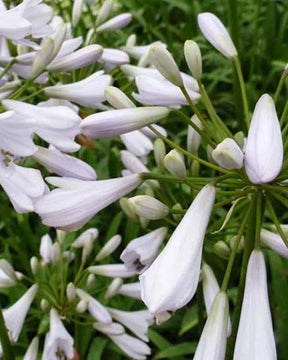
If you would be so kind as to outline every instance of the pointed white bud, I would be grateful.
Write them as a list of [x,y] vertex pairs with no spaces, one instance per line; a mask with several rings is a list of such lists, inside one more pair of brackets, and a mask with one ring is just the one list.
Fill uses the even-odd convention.
[[[105,299],[108,300],[115,296],[116,295],[123,284],[123,279],[121,278],[115,278],[110,284],[107,289],[106,293],[105,294]],[[91,273],[90,275],[92,275]]]
[[184,45],[184,52],[185,58],[191,73],[196,80],[197,80],[201,79],[202,73],[202,60],[200,48],[196,42],[191,40],[187,40]]
[[159,138],[155,140],[154,145],[154,156],[157,166],[160,170],[164,170],[164,160],[166,153],[165,143],[160,139]]
[[90,240],[87,240],[84,245],[82,252],[81,262],[84,264],[87,260],[88,258],[91,254],[93,250],[93,246],[94,242],[91,238]]
[[117,249],[120,244],[122,240],[121,236],[117,234],[118,235],[115,235],[105,244],[97,255],[95,259],[97,261],[101,261],[107,257],[111,254]]
[[109,277],[113,277],[128,278],[134,276],[137,272],[133,270],[127,268],[125,265],[121,264],[104,264],[106,265],[102,265],[92,266],[88,267],[88,271],[93,274],[103,276]]
[[[185,215],[170,238],[165,248],[147,270],[140,276],[142,299],[145,303],[150,311],[157,316],[164,312],[174,311],[184,306],[191,300],[195,293],[198,284],[200,273],[200,268],[202,257],[202,250],[205,233],[207,228],[215,198],[216,191],[214,186],[208,184],[200,191],[187,211]],[[189,277],[189,282],[186,281]]]
[[106,21],[107,17],[108,18],[113,7],[113,0],[105,0],[98,12],[95,25],[97,27]]
[[220,240],[215,243],[213,247],[214,252],[220,257],[226,259],[228,259],[230,255],[231,251],[231,250],[227,244],[224,241]]
[[149,267],[156,257],[159,249],[167,233],[167,228],[162,227],[147,234],[130,241],[126,248],[122,253],[120,257],[123,262],[124,262],[128,269],[134,270],[138,272],[143,272]]
[[17,280],[17,277],[14,269],[10,263],[5,259],[1,259],[0,262],[0,268],[10,279]]
[[109,32],[122,28],[126,26],[131,22],[132,18],[132,14],[128,13],[123,13],[114,17],[102,24],[96,29],[97,33]]
[[257,184],[269,182],[275,179],[278,175],[282,167],[283,159],[283,144],[280,125],[278,119],[273,99],[268,95],[264,93],[258,101],[255,108],[249,130],[245,151],[245,168],[250,181]]
[[61,257],[61,253],[60,244],[57,242],[56,242],[52,245],[51,254],[51,260],[53,265],[56,266],[59,264]]
[[75,28],[77,26],[81,18],[83,9],[84,1],[85,0],[74,0],[73,4],[72,15],[72,24]]
[[127,39],[125,47],[129,48],[130,47],[134,47],[136,45],[136,41],[137,39],[136,34],[131,34]]
[[133,197],[129,199],[130,204],[134,207],[135,213],[140,217],[151,220],[157,220],[161,219],[169,214],[169,208],[164,204],[158,200],[151,196],[145,195],[139,195]]
[[[173,213],[172,212],[173,219],[178,222],[182,219],[182,215],[181,214]],[[173,205],[172,209],[178,210],[182,210],[183,209],[180,203],[176,203],[178,204]]]
[[95,241],[98,237],[99,233],[99,230],[96,228],[92,228],[85,230],[82,234],[78,236],[74,242],[72,243],[72,247],[77,248],[83,248],[86,242],[91,240]]
[[132,220],[135,221],[139,220],[138,219],[135,210],[135,209],[131,203],[130,203],[128,198],[125,197],[120,199],[119,204],[122,210],[125,214],[127,216]]
[[49,303],[46,299],[42,299],[40,302],[40,306],[42,311],[44,312],[48,311],[49,307]]
[[150,60],[157,70],[168,80],[175,85],[179,87],[183,86],[183,81],[178,67],[170,52],[160,43],[156,43],[151,46],[149,52],[149,56]]
[[35,276],[35,275],[37,272],[39,265],[39,261],[37,257],[35,256],[33,256],[30,260],[30,264],[31,270],[34,276]]
[[[244,236],[241,236],[240,242],[239,242],[237,250],[237,253],[239,253],[243,250],[244,246]],[[229,243],[231,250],[234,248],[236,239],[237,239],[237,235],[232,237],[231,237],[229,241]]]
[[258,250],[255,250],[251,253],[247,270],[244,294],[242,305],[241,313],[233,359],[235,360],[252,359],[268,360],[277,359],[276,349],[269,303],[267,284],[265,261],[262,252]]
[[230,138],[227,138],[224,140],[219,144],[217,146],[212,152],[212,156],[215,162],[222,167],[229,170],[236,169],[241,169],[243,166],[244,159],[244,155],[242,151],[236,142],[236,141]]
[[141,300],[141,287],[140,282],[135,282],[133,283],[123,284],[118,291],[118,294],[125,296],[126,296],[140,300]]
[[29,78],[31,79],[35,79],[36,78],[44,71],[46,67],[51,61],[53,57],[54,49],[54,42],[52,38],[47,37],[43,42],[43,44],[40,50],[38,50],[30,70]]
[[87,310],[88,306],[88,302],[83,300],[80,300],[76,307],[76,311],[79,313],[83,313]]
[[125,333],[125,330],[123,326],[117,323],[111,322],[113,323],[107,324],[106,324],[98,322],[93,324],[93,328],[102,333],[106,335],[120,335]]
[[65,240],[66,232],[58,229],[56,229],[57,241],[60,243],[58,244],[63,244],[64,240]]
[[38,351],[39,345],[39,339],[36,335],[36,337],[34,337],[29,346],[26,352],[25,353],[23,360],[37,360]]
[[52,247],[53,243],[51,237],[50,238],[49,234],[44,234],[46,235],[42,236],[40,244],[40,254],[43,260],[44,265],[45,264],[50,263],[51,259],[52,251]]
[[87,284],[87,289],[91,289],[94,285],[96,281],[96,276],[93,274],[89,274],[88,278],[87,279],[86,286]]
[[214,301],[206,322],[198,344],[194,358],[194,360],[224,360],[226,351],[227,327],[229,308],[228,299],[226,293],[222,292],[219,292]]
[[73,301],[76,297],[76,289],[74,284],[70,282],[67,286],[66,289],[66,295],[69,302]]
[[175,149],[173,149],[165,156],[164,161],[164,165],[169,172],[174,176],[177,178],[181,179],[185,179],[186,177],[186,167],[183,155],[180,153]]
[[228,58],[232,58],[238,55],[238,53],[232,40],[227,30],[223,24],[218,17],[211,13],[200,13],[198,16],[198,24],[202,33],[205,37],[211,44],[213,46],[221,53]]
[[286,258],[288,258],[288,249],[284,242],[279,234],[276,234],[265,229],[262,229],[260,235],[261,242],[282,256]]
[[87,136],[94,138],[104,138],[127,133],[141,128],[145,126],[156,122],[168,116],[169,112],[169,109],[164,107],[140,107],[138,108],[111,110],[91,115],[85,118],[81,123],[80,128],[82,133]]
[[105,96],[107,101],[116,109],[134,108],[135,104],[119,89],[113,86],[107,86],[105,89]]
[[[198,150],[200,146],[201,142],[201,136],[192,126],[188,126],[187,141],[187,150],[193,154],[196,155],[198,154]],[[191,117],[191,121],[201,130],[203,130],[203,126],[201,122],[196,115],[194,115]]]

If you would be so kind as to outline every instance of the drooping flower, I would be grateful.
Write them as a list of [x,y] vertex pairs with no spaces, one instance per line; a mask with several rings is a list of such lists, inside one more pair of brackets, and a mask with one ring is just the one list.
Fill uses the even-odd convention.
[[262,228],[260,235],[261,242],[267,246],[275,251],[282,256],[286,258],[288,258],[288,250],[280,235]]

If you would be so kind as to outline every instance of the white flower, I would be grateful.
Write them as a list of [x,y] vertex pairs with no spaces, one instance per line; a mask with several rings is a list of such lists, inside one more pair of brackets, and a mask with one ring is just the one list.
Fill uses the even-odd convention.
[[53,145],[60,150],[67,152],[71,152],[79,150],[80,146],[74,142],[74,138],[79,132],[80,117],[71,109],[65,106],[37,106],[14,100],[4,100],[3,103],[6,108],[13,110],[18,114],[24,117],[33,119],[35,123],[35,132],[44,140]]
[[128,53],[131,57],[136,59],[139,60],[145,56],[147,56],[149,52],[150,49],[154,44],[159,43],[163,46],[166,47],[166,44],[162,43],[159,41],[146,45],[136,46],[135,45],[131,46],[127,46],[127,43],[125,47],[122,47],[123,50]]
[[182,179],[182,180],[186,178],[186,168],[184,156],[179,152],[175,149],[172,149],[165,157],[163,161],[165,167],[171,174],[177,178]]
[[247,270],[245,287],[240,319],[233,359],[236,360],[241,360],[245,359],[250,360],[276,360],[277,358],[272,322],[269,304],[265,263],[264,257],[261,251],[255,250],[251,253]]
[[107,257],[115,251],[119,246],[122,240],[121,236],[117,234],[110,239],[108,241],[102,248],[95,258],[96,261],[100,261]]
[[120,257],[125,264],[128,269],[132,269],[136,271],[145,271],[146,268],[149,267],[156,257],[160,246],[165,238],[167,232],[167,228],[162,227],[147,234],[130,241],[126,248],[122,253]]
[[108,18],[111,11],[113,7],[113,0],[105,0],[101,7],[100,7],[99,11],[97,15],[96,22],[96,26],[98,26],[104,22],[105,22],[107,18]]
[[58,313],[55,309],[51,309],[50,314],[50,330],[47,334],[45,338],[44,349],[43,353],[42,360],[59,360],[58,353],[66,354],[65,355],[68,359],[73,357],[74,351],[73,347],[74,341],[70,334],[66,330],[60,318]]
[[140,276],[142,299],[144,301],[151,313],[161,317],[161,313],[165,313],[169,311],[174,311],[186,305],[192,298],[196,290],[199,281],[203,242],[215,198],[215,187],[211,185],[206,185],[199,193],[172,235],[165,248],[147,270]]
[[17,165],[11,162],[6,166],[0,158],[0,183],[10,200],[15,210],[19,213],[24,213],[34,211],[34,202],[40,197],[44,194],[45,188],[45,184],[42,178],[40,171],[32,168],[25,168]]
[[[187,150],[193,154],[197,156],[198,152],[201,142],[201,136],[193,127],[189,125],[188,127],[187,138]],[[196,115],[194,115],[191,117],[191,121],[201,130],[203,130],[203,126],[201,122]]]
[[76,248],[80,248],[84,247],[86,243],[92,240],[93,242],[98,238],[99,232],[97,228],[89,228],[79,235],[72,244],[72,247]]
[[217,146],[212,152],[212,157],[217,164],[224,168],[229,170],[236,169],[241,169],[243,165],[244,157],[244,155],[242,151],[236,141],[230,138],[227,138],[217,145]]
[[125,333],[124,334],[118,335],[108,335],[111,340],[126,354],[130,357],[135,360],[144,360],[148,357],[147,356],[151,354],[151,351],[148,345],[144,342],[140,340]]
[[44,264],[50,263],[51,262],[52,254],[52,247],[53,243],[51,238],[49,234],[46,234],[41,237],[40,246],[40,254],[42,258]]
[[[24,323],[26,316],[31,305],[37,293],[38,289],[38,285],[33,285],[19,300],[10,307],[3,311],[3,315],[8,332],[10,340],[16,342],[18,339]],[[2,354],[2,348],[0,344],[0,351]]]
[[200,48],[196,42],[191,40],[187,40],[184,45],[184,51],[185,59],[191,72],[195,79],[201,79],[202,73],[202,60]]
[[132,19],[132,15],[129,13],[123,13],[114,17],[97,27],[96,32],[97,30],[97,33],[109,32],[122,28],[126,26],[130,23]]
[[151,196],[145,195],[138,195],[129,199],[129,202],[132,207],[137,215],[146,219],[153,220],[158,220],[168,215],[169,213],[169,208],[164,204],[160,201]]
[[247,142],[245,148],[245,168],[250,181],[253,183],[264,183],[269,182],[275,179],[281,170],[283,159],[283,144],[280,126],[277,115],[273,99],[268,94],[263,94],[256,104],[248,134]]
[[80,20],[82,14],[84,2],[84,0],[74,0],[73,4],[72,13],[72,24],[75,28],[77,26]]
[[141,300],[141,287],[140,282],[135,282],[133,283],[123,284],[118,291],[118,294]]
[[112,322],[108,324],[98,322],[93,324],[94,329],[95,329],[106,335],[120,335],[126,332],[123,326],[117,323],[114,323]]
[[38,349],[39,345],[39,339],[38,337],[34,337],[29,346],[26,352],[25,353],[23,360],[37,360]]
[[54,173],[61,176],[71,177],[83,180],[96,180],[97,176],[95,170],[89,165],[83,161],[75,157],[62,153],[51,145],[48,149],[43,147],[38,146],[38,151],[33,154],[33,159],[37,161],[40,164],[44,166],[48,169],[50,173]]
[[0,288],[7,288],[12,287],[16,285],[16,283],[15,279],[9,276],[1,269],[0,270]]
[[109,277],[113,277],[128,278],[133,276],[137,274],[137,273],[138,272],[133,269],[129,269],[123,264],[104,264],[106,265],[102,265],[90,266],[88,269],[89,272],[93,274],[98,275]]
[[61,85],[57,85],[45,88],[44,90],[47,96],[55,98],[65,99],[85,107],[93,108],[97,108],[97,105],[105,100],[105,96],[104,91],[107,86],[111,85],[112,79],[110,75],[106,75],[103,71],[99,71],[84,79],[80,81],[69,84]]
[[218,17],[211,13],[200,13],[198,16],[198,24],[201,31],[207,40],[221,53],[228,58],[232,58],[238,55],[237,51],[233,42],[227,30],[223,24]]
[[95,138],[103,138],[128,133],[158,121],[168,116],[169,112],[169,109],[162,107],[138,107],[140,108],[123,109],[111,110],[91,115],[85,118],[81,123],[81,131],[84,135]]
[[109,70],[113,69],[115,66],[119,66],[124,64],[129,63],[129,56],[123,51],[117,49],[105,48],[104,47],[103,52],[101,57],[99,60],[100,63],[104,62],[105,66],[105,69],[107,66]]
[[28,156],[32,154],[37,151],[37,147],[34,144],[32,139],[34,130],[34,125],[35,121],[33,119],[21,116],[12,111],[6,111],[0,115],[0,146],[1,150],[7,151],[12,154],[16,156]]
[[[174,107],[179,107],[182,105],[187,105],[188,103],[186,99],[180,89],[176,86],[165,79],[162,80],[148,76],[140,75],[135,78],[137,88],[139,93],[132,92],[133,97],[139,102],[146,105],[156,105]],[[186,88],[190,97],[195,103],[200,96],[198,92],[190,88]]]
[[[116,295],[123,284],[123,279],[121,278],[116,278],[112,280],[112,281],[109,285],[105,294],[105,299],[108,300]],[[94,276],[94,274],[90,274],[89,277],[90,275]]]
[[286,258],[288,258],[288,249],[284,242],[279,234],[276,234],[265,229],[262,229],[260,234],[261,242],[266,245],[270,248],[272,249],[282,256]]
[[92,317],[96,320],[102,323],[109,324],[113,321],[110,314],[108,310],[99,302],[93,297],[91,296],[87,293],[80,289],[76,289],[76,292],[80,299],[87,303],[87,308]]
[[128,151],[132,153],[137,156],[141,157],[149,154],[153,148],[153,144],[151,140],[139,130],[135,130],[135,131],[120,135],[121,139],[123,142]]
[[136,174],[123,178],[119,178],[97,181],[86,181],[68,178],[48,178],[49,182],[53,185],[61,187],[58,189],[54,190],[37,201],[35,205],[36,212],[40,215],[44,224],[66,230],[74,230],[78,229],[82,226],[102,209],[108,206],[123,196],[137,188],[142,182],[139,176]]
[[[228,319],[229,307],[227,296],[225,292],[219,292],[214,301],[212,307],[210,314],[209,314],[206,322],[200,339],[197,348],[194,358],[194,360],[224,360],[225,358],[226,347],[227,331],[227,323]],[[243,356],[242,360],[249,359]]]
[[153,322],[153,316],[148,310],[132,311],[123,311],[116,309],[112,308],[108,308],[109,311],[113,318],[114,319],[122,324],[126,327],[142,340],[147,342],[149,340],[147,334],[148,328]]

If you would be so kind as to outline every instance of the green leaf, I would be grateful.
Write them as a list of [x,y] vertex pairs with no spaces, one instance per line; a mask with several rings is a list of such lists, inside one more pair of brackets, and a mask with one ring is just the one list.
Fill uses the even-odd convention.
[[168,359],[173,358],[184,355],[193,354],[194,354],[197,346],[197,342],[187,342],[176,345],[168,347],[159,352],[155,357],[155,359]]
[[94,339],[91,346],[90,347],[88,354],[87,360],[101,360],[101,357],[106,345],[108,341],[107,339],[103,338],[98,338]]
[[117,234],[119,227],[120,226],[123,215],[123,213],[122,212],[118,212],[120,213],[116,214],[111,223],[108,229],[107,234],[107,239],[109,239],[116,234]]
[[151,341],[157,348],[161,350],[166,348],[167,346],[168,348],[171,344],[162,336],[157,332],[155,330],[149,329],[148,332],[148,336]]

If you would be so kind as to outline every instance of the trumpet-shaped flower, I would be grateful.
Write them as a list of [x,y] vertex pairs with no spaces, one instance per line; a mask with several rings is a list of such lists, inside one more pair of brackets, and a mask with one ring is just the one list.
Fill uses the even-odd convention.
[[138,360],[146,360],[147,356],[151,354],[151,351],[148,345],[144,342],[135,337],[129,335],[125,333],[124,334],[118,335],[108,335],[111,340],[126,354],[133,359]]
[[275,179],[281,170],[283,159],[283,144],[280,126],[277,115],[273,99],[268,95],[264,93],[258,101],[255,108],[249,130],[247,142],[245,148],[245,168],[250,181],[253,183],[264,183],[269,182]]
[[286,258],[288,258],[288,250],[280,235],[272,232],[265,229],[262,229],[260,235],[261,242],[266,245],[270,248],[272,249],[282,256]]
[[95,138],[106,138],[131,132],[158,121],[168,116],[169,112],[169,109],[162,107],[143,107],[141,108],[121,109],[115,110],[111,110],[91,115],[84,119],[81,124],[81,131],[84,135]]
[[101,210],[138,187],[142,182],[139,175],[135,174],[124,178],[120,178],[97,181],[86,181],[68,178],[48,178],[49,182],[54,185],[61,188],[54,190],[37,201],[35,205],[36,212],[40,215],[44,224],[64,230],[73,230],[78,229]]
[[120,258],[124,262],[128,269],[132,269],[136,271],[145,271],[146,268],[149,267],[156,257],[160,246],[162,243],[167,233],[167,228],[163,227],[146,234],[131,241],[122,253]]
[[169,311],[174,311],[186,305],[192,298],[196,290],[199,281],[203,242],[215,198],[215,187],[211,185],[206,185],[199,193],[172,235],[165,248],[151,265],[140,277],[142,298],[150,311],[158,317]]
[[265,263],[264,257],[261,251],[255,250],[251,253],[247,270],[245,287],[240,319],[233,359],[236,360],[241,360],[245,359],[250,360],[276,360],[277,358],[272,322],[269,304]]
[[209,42],[221,53],[228,58],[232,58],[238,55],[237,51],[233,42],[227,30],[223,24],[218,17],[211,13],[200,13],[198,16],[198,24],[202,33]]
[[[212,306],[211,311],[208,316],[207,320],[195,353],[194,360],[224,360],[225,358],[226,347],[227,331],[227,323],[228,319],[229,307],[227,296],[225,292],[219,292],[214,301]],[[242,360],[248,358],[243,357]]]
[[118,293],[118,294],[141,300],[141,287],[140,282],[134,282],[136,283],[132,283],[124,284],[119,288]]
[[60,318],[58,313],[55,309],[51,309],[50,314],[50,330],[47,334],[45,339],[43,355],[41,360],[59,360],[58,353],[64,354],[69,359],[73,357],[74,351],[73,347],[74,341],[71,336],[65,328]]

